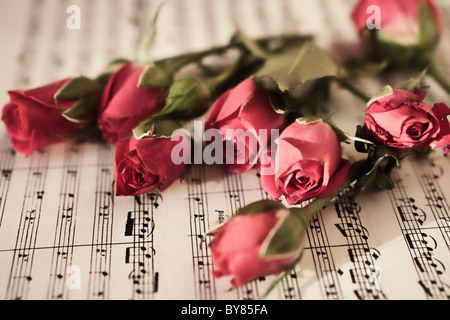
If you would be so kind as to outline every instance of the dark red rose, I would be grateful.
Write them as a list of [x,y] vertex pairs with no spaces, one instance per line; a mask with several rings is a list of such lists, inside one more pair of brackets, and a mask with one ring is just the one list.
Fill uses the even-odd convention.
[[[171,138],[145,138],[137,140],[133,137],[129,140],[123,140],[116,145],[115,158],[115,191],[116,195],[137,195],[146,193],[156,189],[163,191],[182,175],[186,167],[186,163],[175,164],[172,160],[172,149],[179,144],[186,144],[190,143],[188,139],[179,140]],[[189,145],[184,150],[190,150]]]
[[47,85],[26,91],[16,90],[9,92],[10,102],[5,105],[2,112],[2,121],[6,124],[6,129],[10,136],[12,144],[15,150],[27,156],[34,151],[59,142],[65,141],[65,137],[70,136],[77,132],[79,126],[76,122],[70,121],[63,116],[63,112],[74,106],[78,100],[59,100],[59,107],[55,103],[54,96],[70,79],[64,79]]

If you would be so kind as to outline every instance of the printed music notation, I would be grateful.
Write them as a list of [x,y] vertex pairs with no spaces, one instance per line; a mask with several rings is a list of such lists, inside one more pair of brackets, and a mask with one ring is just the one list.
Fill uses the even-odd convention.
[[[222,167],[195,165],[181,183],[176,183],[163,193],[162,198],[153,193],[132,197],[112,197],[114,146],[100,143],[69,143],[49,147],[26,158],[14,152],[2,127],[0,138],[0,298],[12,299],[258,299],[274,280],[273,276],[261,277],[236,290],[231,290],[226,279],[212,277],[213,265],[208,239],[201,238],[205,233],[230,219],[240,208],[254,201],[269,198],[262,186],[256,169],[241,175],[228,173]],[[449,194],[450,168],[448,159],[435,152],[426,159],[405,159],[400,169],[395,169],[393,179],[396,187],[391,191],[363,192],[353,203],[345,192],[309,221],[302,261],[297,268],[282,278],[268,297],[285,300],[312,299],[435,299],[450,300],[450,217]],[[92,75],[102,69],[104,62],[119,57],[132,57],[156,4],[145,0],[79,1],[83,14],[83,27],[78,33],[64,29],[67,1],[23,0],[11,2],[12,9],[0,12],[23,12],[24,16],[15,27],[1,28],[0,33],[17,29],[17,45],[11,47],[11,63],[2,65],[10,76],[0,79],[2,93],[11,88],[24,89],[72,74],[87,73]],[[155,47],[155,54],[166,57],[179,52],[207,46],[217,39],[229,40],[218,23],[223,14],[206,0],[192,0],[188,9],[182,0],[173,0],[174,5],[185,6],[186,14],[167,6],[166,20],[173,28],[160,31],[169,33],[157,40],[168,49],[159,51]],[[253,11],[259,0],[248,0],[245,6],[239,2],[220,1],[221,6],[236,14],[245,9],[249,21],[268,21],[244,26],[251,32],[268,31],[272,16],[264,7]],[[290,25],[309,27],[313,16],[305,15],[298,19],[294,3],[284,2],[280,9]],[[336,25],[341,22],[327,5],[316,20]],[[208,10],[203,19],[198,18],[196,8]],[[191,29],[202,33],[201,37],[191,35]],[[345,5],[346,1],[333,1],[333,5]],[[439,92],[430,90],[430,94],[441,97]]]

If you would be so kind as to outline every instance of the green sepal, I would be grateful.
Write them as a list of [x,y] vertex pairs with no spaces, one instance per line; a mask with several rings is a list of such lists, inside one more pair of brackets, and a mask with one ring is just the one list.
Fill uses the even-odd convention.
[[156,63],[152,63],[147,66],[142,73],[138,83],[138,87],[154,87],[163,89],[169,87],[173,80],[173,74],[170,73],[170,71]]
[[97,109],[98,103],[100,99],[100,95],[93,94],[84,98],[80,99],[78,103],[76,103],[73,107],[62,113],[63,116],[70,121],[80,123],[90,122],[95,120],[97,116]]
[[103,91],[103,86],[96,81],[83,76],[74,78],[69,81],[55,93],[54,98],[55,104],[60,108],[59,100],[79,100],[69,109],[64,111],[62,114],[65,118],[72,122],[83,123],[93,121],[97,118],[97,113],[98,103]]
[[161,111],[157,116],[159,118],[191,119],[199,116],[205,113],[209,108],[211,96],[211,91],[208,85],[208,83],[201,78],[196,76],[188,76],[173,83],[169,90],[165,105]]
[[125,64],[130,63],[130,61],[126,59],[119,58],[112,61],[107,65],[104,69],[95,79],[95,81],[104,87],[105,87],[113,73],[115,72]]
[[136,139],[141,139],[150,137],[155,138],[167,138],[171,137],[174,131],[181,128],[180,123],[174,120],[170,119],[160,119],[150,118],[143,121],[135,128],[134,127],[133,133]]
[[420,88],[422,79],[424,78],[428,71],[428,68],[427,68],[423,70],[420,75],[416,77],[412,77],[407,80],[400,85],[399,89],[411,92],[413,92],[415,88]]
[[382,98],[394,94],[393,89],[391,86],[387,85],[382,88],[373,96],[371,98],[367,103],[367,106],[369,106],[374,102]]
[[354,192],[355,196],[364,187],[375,174],[376,183],[381,188],[390,190],[393,185],[389,177],[389,173],[392,168],[400,166],[400,160],[402,157],[400,153],[395,149],[379,145],[370,149],[369,157],[365,160],[363,162],[360,169],[359,176],[355,185]]
[[[186,120],[198,117],[206,112],[209,108],[211,97],[211,91],[206,81],[196,76],[188,76],[177,81],[172,84],[169,90],[164,107],[160,112],[147,119],[144,119],[133,131],[134,136],[138,139],[149,136],[160,136],[168,134],[168,129],[160,130],[158,126],[164,124],[164,128],[168,125],[169,128],[173,128],[177,120]],[[155,133],[156,132],[164,132],[163,134]]]
[[270,210],[282,210],[287,208],[284,205],[277,201],[273,200],[259,200],[261,201],[254,202],[238,210],[236,214],[249,215],[264,212]]
[[299,46],[291,47],[286,50],[276,54],[270,55],[266,58],[264,64],[255,75],[255,77],[268,77],[273,79],[278,85],[280,91],[288,91],[308,81],[315,80],[320,78],[337,76],[339,71],[339,67],[332,57],[327,53],[318,48],[312,41],[305,41]]
[[357,143],[364,146],[368,145],[372,145],[375,144],[371,141],[366,139],[361,135],[358,135],[358,127],[362,127],[360,126],[357,127],[357,135],[353,136],[345,132],[332,123],[327,121],[326,123],[332,128],[340,142],[347,142],[350,140],[355,142],[355,144]]
[[289,210],[279,210],[278,215],[280,219],[274,228],[270,232],[262,244],[259,254],[262,259],[274,259],[292,256],[299,256],[303,248],[305,231],[308,225],[309,221],[308,219],[301,219],[296,215],[292,214]]

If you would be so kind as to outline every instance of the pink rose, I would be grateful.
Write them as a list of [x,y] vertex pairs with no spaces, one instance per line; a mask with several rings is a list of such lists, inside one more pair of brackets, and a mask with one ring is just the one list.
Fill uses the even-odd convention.
[[232,275],[231,283],[234,287],[238,287],[260,276],[275,274],[287,270],[296,260],[299,256],[295,254],[288,255],[281,258],[264,258],[260,257],[262,247],[266,239],[277,224],[280,219],[277,209],[271,209],[248,215],[238,214],[225,223],[219,230],[211,242],[210,245],[214,267],[213,276],[218,277]]
[[[432,49],[437,45],[441,31],[442,25],[438,10],[433,0],[360,0],[354,8],[352,15],[352,20],[359,34],[369,41],[375,40],[377,53],[392,59],[397,63],[403,63],[409,66],[410,61],[418,57],[423,49],[428,50]],[[374,5],[379,7],[379,24],[380,29],[376,29],[375,39],[371,39],[367,36],[368,28],[366,24],[375,22],[368,18],[377,16],[373,12],[367,9]],[[428,10],[426,17],[426,22],[420,20],[419,13]],[[424,1],[424,7],[421,7],[421,1]],[[425,24],[428,28],[422,28]]]
[[[387,40],[403,45],[418,45],[420,35],[419,6],[422,0],[360,0],[354,8],[352,15],[353,22],[358,31],[362,32],[367,29],[367,20],[373,14],[367,9],[374,4],[380,8],[380,36]],[[436,30],[440,31],[442,27],[439,12],[433,0],[424,0],[433,17]]]
[[[207,117],[204,130],[215,129],[219,130],[223,138],[223,157],[233,164],[226,164],[226,168],[231,172],[235,172],[242,173],[254,167],[262,150],[269,144],[271,129],[281,129],[284,124],[284,120],[283,116],[276,113],[270,102],[268,93],[265,89],[256,86],[251,76],[242,82],[234,88],[227,91],[214,103]],[[244,138],[244,135],[238,135],[239,131],[247,133],[249,138]],[[265,130],[266,135],[262,137],[260,130]],[[251,144],[250,139],[258,143]],[[232,155],[226,149],[234,151]],[[236,133],[235,137],[231,134],[229,133]]]
[[55,104],[54,95],[71,79],[65,79],[40,87],[25,91],[18,90],[10,91],[9,94],[11,101],[4,106],[2,113],[2,121],[6,124],[6,129],[10,136],[12,144],[15,150],[27,156],[36,150],[60,142],[65,141],[64,137],[70,136],[77,132],[79,125],[64,118],[62,113],[75,105],[78,100],[59,100],[59,107]]
[[[129,140],[123,140],[116,145],[115,158],[115,192],[117,196],[126,195],[137,195],[146,193],[156,189],[162,191],[169,187],[172,183],[182,175],[186,168],[186,163],[175,164],[172,160],[171,157],[172,150],[176,145],[188,143],[188,140],[183,139],[182,142],[178,142],[175,136],[173,142],[171,138],[145,138],[138,140],[134,137]],[[184,150],[189,150],[189,146],[184,146]]]
[[404,150],[408,150],[420,147],[429,147],[431,144],[436,147],[444,147],[447,137],[450,132],[448,119],[449,109],[445,104],[436,104],[432,110],[423,100],[426,93],[419,89],[415,89],[414,93],[395,89],[392,93],[377,99],[371,101],[369,107],[365,110],[366,130],[367,136],[375,142],[399,149]]
[[104,139],[113,144],[130,137],[133,129],[143,120],[159,112],[164,107],[161,92],[158,88],[142,87],[138,87],[138,82],[144,67],[128,63],[118,69],[110,78],[105,88],[99,107],[99,116],[98,123],[103,135]]
[[278,153],[278,167],[275,174],[261,175],[262,186],[273,198],[278,199],[283,195],[289,204],[297,204],[313,198],[324,198],[335,192],[343,183],[349,169],[349,162],[342,158],[340,142],[332,128],[318,118],[316,122],[304,123],[294,122],[283,131],[278,139],[276,152]]

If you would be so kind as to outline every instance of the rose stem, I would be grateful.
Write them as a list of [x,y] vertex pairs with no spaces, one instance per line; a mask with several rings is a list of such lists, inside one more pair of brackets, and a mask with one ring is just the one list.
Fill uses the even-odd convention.
[[450,93],[450,85],[447,80],[444,77],[439,71],[435,63],[433,63],[430,68],[429,71],[430,74],[449,95]]
[[341,78],[335,78],[338,83],[344,88],[348,90],[352,93],[357,97],[365,102],[368,102],[370,99],[367,95],[358,89],[356,88],[347,81]]

